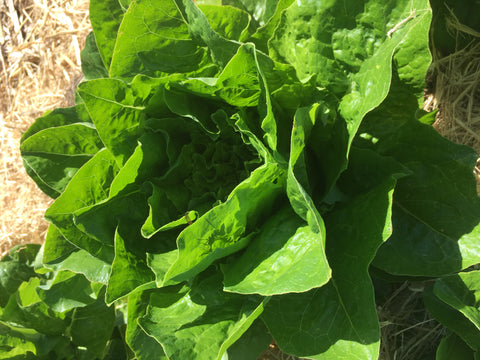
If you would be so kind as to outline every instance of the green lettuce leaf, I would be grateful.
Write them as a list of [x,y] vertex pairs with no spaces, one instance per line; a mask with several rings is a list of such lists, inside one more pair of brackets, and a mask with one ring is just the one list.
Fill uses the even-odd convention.
[[55,352],[55,348],[58,344],[61,349],[59,338],[55,337],[49,337],[41,334],[33,330],[0,323],[0,359],[39,359],[46,360],[52,356],[63,356],[69,353],[66,351]]
[[215,4],[210,4],[200,5],[199,2],[196,2],[202,12],[206,17],[209,24],[215,32],[226,39],[244,42],[249,36],[249,31],[251,27],[251,18],[248,13],[238,8],[230,6],[219,6]]
[[96,42],[94,33],[92,31],[85,40],[85,46],[81,53],[81,60],[82,72],[84,75],[86,80],[89,80],[108,77],[108,72],[103,61]]
[[[480,352],[480,312],[479,308],[480,300],[480,270],[473,270],[443,277],[437,280],[434,284],[424,295],[424,299],[428,310],[436,319],[451,330],[469,346],[472,351]],[[439,348],[439,353],[446,352],[452,345],[453,339],[444,341],[448,343],[443,345],[446,349]],[[458,346],[462,347],[462,344],[457,342]]]
[[110,77],[130,79],[139,74],[158,77],[171,73],[209,73],[216,68],[210,64],[208,53],[205,48],[191,37],[189,26],[184,19],[174,0],[149,0],[141,2],[133,2],[124,15],[118,30],[118,34],[114,49],[109,72]]
[[323,247],[319,240],[318,235],[287,205],[271,216],[261,228],[258,233],[252,236],[251,243],[238,260],[226,264],[222,269],[224,276],[224,291],[246,294],[256,293],[265,296],[294,292],[303,292],[322,285],[325,281],[325,268]]
[[378,359],[380,331],[369,269],[396,276],[443,276],[424,296],[430,312],[456,334],[443,342],[437,356],[467,347],[477,351],[479,325],[476,270],[453,276],[459,271],[479,262],[480,205],[472,172],[476,157],[472,151],[441,138],[429,125],[434,114],[419,119],[427,70],[432,58],[428,46],[432,13],[428,0],[335,0],[316,2],[301,0],[141,0],[95,0],[90,4],[93,32],[81,57],[87,81],[78,85],[78,106],[45,114],[22,136],[21,149],[28,172],[54,201],[45,214],[50,224],[44,246],[18,248],[0,262],[0,342],[0,357],[79,359],[230,359],[257,358],[273,338],[282,350],[313,359]]
[[[477,157],[473,150],[464,146],[454,144],[441,137],[434,129],[412,119],[396,129],[394,133],[380,139],[376,146],[381,154],[392,156],[411,170],[413,174],[399,181],[394,200],[393,220],[394,230],[391,238],[379,250],[374,265],[392,274],[424,276],[438,276],[461,270],[478,262],[480,247],[478,240],[480,213],[480,201],[476,193],[475,181],[471,174]],[[452,209],[452,203],[458,204],[458,208]],[[393,255],[396,261],[391,261]]]
[[[44,216],[54,224],[64,238],[77,247],[86,251],[96,257],[109,263],[113,260],[113,244],[108,244],[102,243],[82,232],[74,223],[74,213],[78,210],[95,204],[107,198],[108,194],[108,188],[119,169],[114,158],[108,150],[106,149],[100,151],[76,173],[64,191],[49,208]],[[46,247],[51,248],[48,242],[58,240],[58,236],[52,234],[52,240],[47,239]]]
[[205,269],[216,260],[231,254],[245,247],[251,239],[248,230],[253,229],[266,214],[273,208],[281,193],[283,186],[282,176],[285,171],[275,164],[265,164],[257,169],[244,181],[234,189],[225,202],[213,208],[180,234],[177,241],[179,251],[177,260],[170,268],[165,276],[165,282],[170,280],[179,281],[187,280]]
[[[140,245],[144,241],[135,227],[133,230],[118,228],[115,234],[115,258],[113,262],[109,280],[105,299],[107,304],[111,304],[116,300],[127,295],[131,292],[140,289],[146,289],[155,287],[154,278],[154,274],[147,265],[147,261],[145,251]],[[123,229],[126,235],[121,234]]]
[[103,285],[98,283],[92,283],[86,279],[83,275],[73,273],[69,271],[60,271],[55,274],[54,278],[41,285],[39,285],[36,291],[39,298],[50,308],[56,312],[63,313],[73,309],[86,306],[92,303],[96,300]]
[[444,302],[436,296],[432,287],[428,287],[423,294],[423,298],[428,312],[438,321],[456,334],[472,349],[478,352],[480,341],[480,331],[473,323],[460,312]]
[[474,357],[474,352],[461,338],[454,334],[449,334],[448,336],[442,339],[436,353],[436,360],[448,360],[454,358],[460,360],[476,360]]
[[102,60],[104,69],[109,70],[116,42],[116,36],[126,10],[122,5],[119,0],[109,0],[105,1],[97,0],[92,0],[90,3],[89,13],[94,35],[95,43]]
[[244,334],[230,347],[228,349],[228,360],[241,360],[247,358],[257,359],[268,347],[272,342],[272,338],[262,320],[257,318]]
[[248,12],[252,18],[254,18],[258,25],[262,25],[272,16],[275,11],[277,7],[277,0],[263,0],[259,1],[249,0],[222,0],[223,5],[229,5],[234,6]]
[[128,345],[133,351],[138,360],[149,360],[153,353],[160,360],[164,360],[168,359],[165,354],[162,345],[154,338],[148,335],[138,323],[138,319],[143,317],[146,313],[149,302],[150,291],[138,291],[129,295],[128,300],[128,308],[127,327],[125,336],[125,340]]
[[1,321],[7,324],[20,325],[26,328],[32,329],[41,334],[52,336],[61,335],[66,329],[68,325],[68,320],[65,315],[57,313],[51,310],[48,305],[41,301],[35,290],[43,280],[35,277],[26,282],[22,283],[15,295],[11,296],[7,305],[2,310],[0,317]]
[[437,280],[434,286],[434,294],[447,304],[461,312],[466,317],[480,330],[480,311],[479,307],[480,301],[480,270],[475,270],[477,271],[465,272],[454,275],[446,276]]
[[[241,336],[261,313],[265,302],[261,297],[243,296],[221,292],[221,277],[217,274],[208,271],[197,279],[191,289],[183,286],[178,286],[157,290],[151,293],[146,315],[139,319],[140,326],[160,343],[169,359],[215,359],[220,360],[227,349],[231,345]],[[167,324],[164,320],[166,315],[169,320]]]
[[103,297],[105,288],[103,288],[103,293],[99,293],[98,300],[84,307],[75,309],[72,315],[72,320],[69,329],[72,340],[76,345],[85,347],[98,358],[103,358],[104,353],[108,342],[112,334],[115,323],[115,311],[114,307],[108,307],[105,303]]
[[92,256],[89,252],[78,248],[64,238],[58,229],[52,224],[50,224],[42,250],[43,269],[35,269],[38,271],[58,271],[67,270],[75,273],[84,275],[89,281],[100,283],[105,285],[108,283],[108,279],[111,267],[111,264]]
[[[328,214],[325,220],[326,227],[329,229],[327,241],[326,254],[332,269],[332,278],[325,286],[300,294],[290,294],[272,297],[262,317],[280,348],[288,353],[315,359],[336,359],[353,355],[360,359],[378,359],[380,334],[372,285],[368,272],[368,267],[377,249],[391,235],[391,208],[393,189],[395,185],[398,169],[385,174],[379,173],[375,185]],[[361,153],[357,156],[356,168],[373,167],[379,158],[373,153]],[[358,169],[347,175],[361,174]],[[361,176],[354,181],[362,181]]]
[[35,123],[22,137],[20,149],[27,172],[44,192],[52,198],[58,197],[63,191],[75,173],[104,146],[88,116],[83,105],[78,105],[76,107],[48,113],[43,117],[38,119]]
[[3,307],[7,304],[11,295],[15,293],[19,287],[23,282],[28,280],[36,275],[33,266],[34,261],[40,246],[37,244],[28,244],[26,245],[19,245],[12,248],[0,261],[0,306]]

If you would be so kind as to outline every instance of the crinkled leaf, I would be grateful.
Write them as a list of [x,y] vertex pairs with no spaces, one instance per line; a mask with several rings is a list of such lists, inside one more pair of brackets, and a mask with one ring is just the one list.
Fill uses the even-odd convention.
[[64,190],[70,180],[80,167],[85,163],[97,152],[103,147],[103,144],[98,136],[96,129],[89,123],[75,123],[65,125],[47,128],[39,131],[31,135],[23,141],[20,148],[25,167],[43,191],[48,195],[54,198],[58,197]]
[[224,289],[227,291],[246,294],[256,293],[267,296],[292,292],[304,292],[324,284],[325,270],[323,266],[324,253],[318,237],[305,222],[296,215],[288,205],[271,216],[261,228],[258,234],[253,235],[250,244],[239,259],[222,267],[224,275]]
[[93,256],[85,250],[79,249],[69,242],[63,236],[53,224],[50,223],[43,249],[42,259],[46,269],[55,271],[68,270],[72,272],[84,275],[89,281],[107,284],[110,270],[110,264]]
[[376,1],[349,1],[347,5],[342,1],[325,2],[321,4],[302,2],[294,3],[283,12],[281,20],[269,45],[270,52],[274,59],[293,64],[302,80],[316,74],[318,83],[341,97],[340,109],[342,116],[346,119],[349,138],[343,150],[347,156],[350,145],[364,116],[379,105],[387,95],[390,86],[392,70],[392,59],[398,46],[412,35],[420,38],[426,48],[428,39],[425,27],[430,23],[431,13],[427,1],[420,0],[413,3],[406,1],[396,1],[381,5]]
[[[378,355],[380,335],[372,284],[368,272],[368,267],[378,247],[391,233],[391,225],[390,221],[392,196],[395,180],[392,173],[379,178],[377,185],[330,213],[326,218],[326,224],[328,229],[327,254],[332,271],[332,279],[324,286],[302,294],[292,294],[275,296],[271,299],[262,316],[278,345],[286,352],[315,359],[332,359],[346,358],[354,356],[359,359],[377,359]],[[375,166],[376,158],[374,154],[365,158],[363,163],[359,163],[355,166]]]
[[[176,220],[188,211],[197,211],[201,216],[220,201],[224,201],[237,184],[246,178],[254,168],[258,166],[259,160],[252,148],[244,144],[228,123],[229,120],[224,112],[220,111],[212,114],[212,119],[222,131],[223,136],[214,135],[212,140],[210,131],[206,133],[204,128],[195,121],[187,118],[177,119],[164,119],[156,124],[157,130],[167,135],[167,154],[169,158],[169,169],[162,177],[153,181],[159,188],[152,190],[159,193],[165,208],[164,215],[170,214],[170,221]],[[176,139],[175,143],[170,139]]]
[[137,130],[142,117],[143,104],[138,104],[134,91],[123,82],[115,79],[98,79],[85,82],[80,84],[78,88],[79,93],[85,103],[94,123],[100,137],[105,145],[117,159],[119,166],[123,165],[133,152],[137,144]]
[[9,253],[0,260],[0,306],[3,307],[7,304],[11,295],[15,293],[22,282],[27,281],[31,278],[36,276],[33,266],[37,253],[41,246],[37,244],[28,244],[26,245],[18,245],[10,249]]
[[[422,108],[424,103],[426,75],[432,61],[432,55],[428,46],[429,40],[432,14],[431,10],[421,14],[419,8],[415,8],[409,16],[413,17],[420,16],[419,22],[413,26],[411,28],[403,39],[401,43],[395,50],[393,65],[393,76],[397,73],[402,85],[404,92],[417,99],[417,108]],[[423,5],[423,1],[417,2],[411,6],[419,6]],[[391,87],[398,85],[393,77]],[[398,106],[405,106],[402,101],[397,101]]]
[[[341,99],[340,109],[342,116],[346,119],[350,136],[350,144],[355,135],[365,115],[378,106],[387,96],[392,79],[392,59],[400,45],[404,42],[415,49],[422,48],[422,55],[424,54],[423,49],[428,46],[428,29],[431,19],[431,11],[428,0],[417,0],[413,2],[409,1],[396,2],[390,16],[384,17],[383,11],[387,8],[375,1],[370,1],[374,16],[378,16],[384,32],[386,27],[390,28],[387,33],[391,36],[387,39],[382,33],[383,40],[378,48],[374,50],[374,55],[367,56],[367,60],[363,61],[363,55],[357,60],[361,59],[359,71],[351,78],[351,91]],[[411,73],[412,79],[418,74],[415,62],[415,53],[405,52],[401,49],[398,61],[405,71]],[[423,63],[421,63],[422,68],[426,67],[425,62],[429,62],[430,58],[426,59],[422,56]],[[367,47],[371,46],[367,40]],[[367,18],[371,16],[365,14]],[[348,36],[344,39],[348,41]]]
[[248,27],[249,29],[251,19],[248,13],[237,8],[229,6],[215,6],[215,4],[209,5],[198,5],[202,12],[206,17],[213,30],[221,36],[230,40],[243,41],[249,36]]
[[84,104],[80,104],[73,107],[63,108],[57,108],[51,111],[47,111],[43,116],[36,119],[35,121],[22,136],[21,141],[22,142],[40,131],[48,128],[68,125],[78,123],[93,123],[89,116],[86,108]]
[[[279,120],[274,111],[274,100],[278,100],[277,107],[293,108],[305,98],[311,99],[312,87],[304,87],[299,85],[292,67],[276,63],[259,51],[251,44],[243,44],[226,65],[221,74],[216,78],[191,79],[182,83],[182,87],[202,96],[219,97],[230,105],[247,107],[252,106],[257,106],[258,112],[254,126],[264,131],[259,137],[264,139],[272,150],[277,150],[279,138],[284,141],[288,135],[288,125],[285,129],[276,125]],[[283,112],[279,108],[278,113]]]
[[23,154],[32,156],[37,153],[56,155],[73,156],[92,156],[104,146],[98,137],[96,130],[91,123],[75,123],[61,126],[52,127],[41,130],[30,136],[23,141],[21,146],[21,150]]
[[248,328],[261,313],[265,302],[259,297],[246,296],[224,293],[221,289],[221,277],[217,274],[208,273],[197,279],[191,289],[183,287],[170,287],[152,292],[146,315],[139,320],[141,327],[151,336],[161,343],[169,359],[203,359],[207,360],[215,359],[220,360],[225,352]]
[[147,265],[145,248],[141,245],[144,241],[136,227],[131,228],[119,227],[115,233],[115,258],[113,262],[105,299],[108,304],[112,303],[116,300],[139,288],[144,289],[155,287],[155,275]]
[[313,116],[308,116],[300,109],[295,116],[291,138],[291,144],[290,157],[288,166],[287,189],[287,194],[293,210],[309,225],[310,229],[308,237],[312,238],[316,237],[315,244],[318,248],[317,253],[317,266],[318,276],[316,286],[320,286],[326,283],[330,279],[331,273],[325,253],[325,226],[322,218],[315,206],[309,193],[311,190],[307,178],[306,159],[305,150],[306,144],[316,120],[315,105],[313,108]]
[[105,145],[116,158],[120,167],[124,165],[127,160],[133,153],[138,144],[138,139],[143,133],[143,123],[148,116],[167,116],[171,114],[165,104],[162,91],[167,81],[178,81],[184,77],[173,74],[171,77],[156,79],[138,75],[130,84],[114,79],[97,79],[81,83],[78,88],[78,92],[83,99],[100,137]]
[[223,5],[229,5],[237,7],[248,12],[256,21],[259,25],[263,25],[273,14],[277,6],[277,0],[263,0],[259,1],[251,0],[223,0]]
[[167,273],[170,268],[176,261],[178,257],[178,251],[177,249],[164,253],[156,254],[152,253],[148,253],[147,260],[148,265],[155,274],[156,284],[159,288],[163,286],[166,273]]
[[189,27],[173,0],[149,0],[140,2],[133,2],[125,14],[119,29],[110,69],[110,76],[118,78],[132,78],[138,74],[142,74],[158,77],[168,73],[193,73],[209,65],[207,50],[191,38]]
[[87,251],[94,256],[111,263],[113,257],[113,244],[103,244],[80,231],[75,225],[73,221],[73,214],[79,209],[90,206],[107,198],[109,186],[118,170],[115,160],[109,151],[105,149],[100,151],[76,173],[61,196],[50,206],[45,215],[45,217],[55,225],[63,236],[70,242],[76,246]]
[[120,0],[91,0],[89,10],[91,24],[93,29],[95,42],[107,73],[111,63],[116,41],[117,35],[125,10],[121,5]]
[[187,280],[207,268],[213,261],[231,254],[245,247],[249,243],[248,230],[253,229],[267,213],[271,211],[283,188],[283,178],[284,170],[274,164],[265,164],[257,169],[244,181],[234,189],[225,202],[213,208],[194,223],[181,232],[177,240],[179,252],[177,260],[168,271],[165,277],[165,281],[171,280],[178,281]]
[[393,212],[393,235],[380,249],[373,264],[388,272],[400,275],[437,276],[461,270],[478,262],[480,254],[480,245],[478,241],[480,214],[480,200],[476,193],[475,180],[471,173],[476,161],[476,155],[472,149],[452,143],[441,137],[433,128],[410,119],[393,133],[380,139],[377,146],[379,153],[393,157],[412,171],[411,175],[400,180],[396,190]]
[[[235,54],[226,65],[217,78],[195,78],[182,82],[181,87],[194,94],[215,99],[220,98],[229,104],[235,106],[250,107],[257,106],[257,114],[248,127],[274,151],[287,152],[290,127],[290,113],[294,113],[297,107],[303,104],[308,103],[319,94],[311,81],[306,85],[299,82],[295,74],[294,68],[288,65],[276,63],[259,51],[251,44],[247,43],[240,46]],[[182,102],[184,108],[195,108],[195,102],[191,100]],[[170,106],[171,110],[180,115],[184,115],[175,110]]]
[[[347,90],[349,83],[348,74],[363,73],[378,61],[383,60],[383,67],[377,69],[377,75],[368,79],[374,79],[388,88],[379,89],[379,92],[388,91],[389,82],[390,64],[394,49],[409,30],[414,21],[405,21],[388,37],[388,32],[410,15],[410,11],[416,9],[416,15],[420,17],[428,4],[424,1],[392,1],[380,4],[376,1],[332,1],[319,4],[312,2],[295,2],[285,11],[272,39],[269,44],[272,56],[295,65],[302,78],[312,74],[317,74],[319,83],[341,93]],[[373,82],[369,88],[375,89]],[[373,102],[381,99],[369,100]]]
[[[268,338],[256,319],[264,307],[260,297],[235,294],[228,291],[274,295],[265,318],[278,344],[288,351],[321,359],[375,359],[378,355],[378,322],[375,312],[372,287],[367,270],[378,247],[390,234],[391,198],[396,179],[401,177],[394,198],[392,238],[410,238],[409,230],[419,230],[410,253],[414,260],[405,273],[435,275],[457,271],[478,259],[477,205],[473,199],[472,157],[457,147],[442,162],[424,148],[440,145],[442,157],[447,147],[410,119],[423,100],[424,74],[431,59],[427,45],[431,12],[427,0],[299,1],[193,0],[92,0],[94,37],[89,38],[84,57],[88,77],[113,77],[83,82],[78,89],[83,103],[72,110],[56,111],[36,123],[22,139],[24,144],[52,129],[69,127],[94,129],[100,146],[87,155],[93,158],[65,175],[61,167],[44,167],[40,175],[29,170],[39,183],[57,175],[64,187],[52,190],[50,183],[41,185],[58,197],[46,216],[53,223],[35,265],[41,275],[20,287],[15,283],[4,295],[19,324],[47,303],[59,310],[62,301],[83,307],[62,314],[72,318],[73,347],[62,337],[50,358],[127,358],[122,336],[134,352],[128,358],[216,359],[234,356],[257,358],[260,347],[244,351],[248,337],[257,333],[263,344]],[[115,311],[106,307],[100,288],[106,283],[107,303],[129,296],[126,334],[122,325],[112,332]],[[354,145],[369,149],[349,148],[360,124],[367,121]],[[458,320],[457,302],[451,297],[446,300]],[[39,301],[45,289],[57,298]],[[447,225],[447,241],[440,236],[442,221]],[[437,220],[432,215],[439,199],[441,214]],[[74,142],[50,139],[68,149]],[[474,306],[469,303],[467,316],[475,320]],[[61,287],[73,282],[74,296]],[[222,290],[220,270],[223,266],[226,292]],[[457,330],[473,330],[460,320]],[[125,321],[119,312],[116,325]],[[38,259],[48,262],[40,269]],[[418,259],[428,262],[420,269]]]
[[223,67],[230,60],[235,53],[239,45],[238,42],[227,40],[215,31],[210,25],[207,18],[195,4],[193,0],[173,0],[182,14],[188,30],[192,37],[196,39],[201,39],[203,43],[207,46],[212,55],[213,61]]
[[69,311],[75,308],[83,307],[94,302],[97,298],[99,292],[103,284],[96,283],[92,283],[82,275],[67,271],[61,271],[56,273],[54,278],[50,280],[44,285],[40,285],[37,290],[39,298],[53,310],[60,313]]

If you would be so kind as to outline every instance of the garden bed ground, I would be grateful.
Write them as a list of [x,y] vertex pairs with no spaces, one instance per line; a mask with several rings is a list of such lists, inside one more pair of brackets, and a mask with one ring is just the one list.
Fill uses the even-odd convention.
[[81,75],[80,66],[80,51],[83,47],[84,40],[90,29],[87,0],[62,1],[58,0],[0,0],[0,167],[0,203],[2,216],[0,218],[0,251],[2,255],[15,244],[32,242],[41,243],[48,225],[43,219],[43,213],[50,203],[24,171],[18,148],[21,135],[35,119],[46,111],[73,102],[73,88]]
[[[0,212],[0,254],[4,254],[14,245],[24,243],[42,243],[48,225],[43,219],[43,213],[50,203],[24,171],[18,148],[21,135],[35,119],[46,111],[57,107],[72,104],[74,88],[81,78],[80,63],[80,51],[90,27],[88,16],[88,0],[0,0],[0,177]],[[480,153],[480,46],[475,46],[466,51],[456,53],[438,62],[432,80],[432,88],[426,100],[426,109],[431,110],[439,107],[436,128],[450,139],[473,147]],[[430,318],[421,305],[421,288],[423,284],[401,283],[379,303],[378,311],[382,328],[382,360],[401,360],[425,358],[426,354],[433,351],[444,331],[440,325]],[[292,359],[273,346],[263,354],[263,359]],[[480,184],[480,167],[477,166],[477,183]]]

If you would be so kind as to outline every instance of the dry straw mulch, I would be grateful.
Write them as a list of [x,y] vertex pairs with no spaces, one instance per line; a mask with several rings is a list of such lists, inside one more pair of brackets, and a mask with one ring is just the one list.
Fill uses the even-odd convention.
[[[434,126],[440,133],[452,141],[473,147],[480,155],[480,42],[476,42],[476,44],[453,54],[440,60],[435,63],[436,82],[435,91],[432,105],[439,110]],[[477,191],[480,195],[480,157],[475,170],[477,182]]]
[[[426,99],[425,108],[430,110],[439,109],[434,126],[442,135],[451,140],[472,147],[480,156],[480,32],[460,23],[452,11],[447,20],[447,28],[456,38],[465,37],[473,39],[470,45],[447,56],[439,59],[435,59],[435,50],[432,70],[433,78],[431,79],[432,85],[430,96]],[[480,196],[480,158],[479,156],[475,170],[477,182],[477,191]]]
[[0,168],[0,214],[0,255],[5,253],[11,246],[21,243],[42,242],[48,224],[43,219],[43,214],[50,201],[27,176],[23,168],[18,148],[21,135],[35,119],[46,111],[56,107],[69,105],[72,101],[72,88],[81,76],[80,65],[80,52],[84,45],[84,40],[90,29],[88,14],[88,0],[0,0]]

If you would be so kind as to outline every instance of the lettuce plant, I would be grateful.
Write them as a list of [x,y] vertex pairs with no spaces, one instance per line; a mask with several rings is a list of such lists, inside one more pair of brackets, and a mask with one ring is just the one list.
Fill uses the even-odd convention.
[[37,358],[128,359],[256,359],[273,339],[285,352],[312,359],[378,359],[380,336],[371,273],[428,278],[448,277],[479,262],[480,204],[472,171],[477,156],[472,149],[446,141],[429,125],[434,115],[421,112],[425,75],[431,61],[428,40],[432,12],[428,0],[344,0],[340,1],[246,0],[207,1],[177,0],[92,0],[89,11],[94,32],[88,37],[82,57],[85,81],[78,85],[75,107],[53,110],[37,120],[21,138],[21,151],[27,171],[45,193],[56,199],[44,215],[51,224],[42,248],[15,249],[0,265],[14,268],[21,276],[13,278],[2,271],[2,355]]

